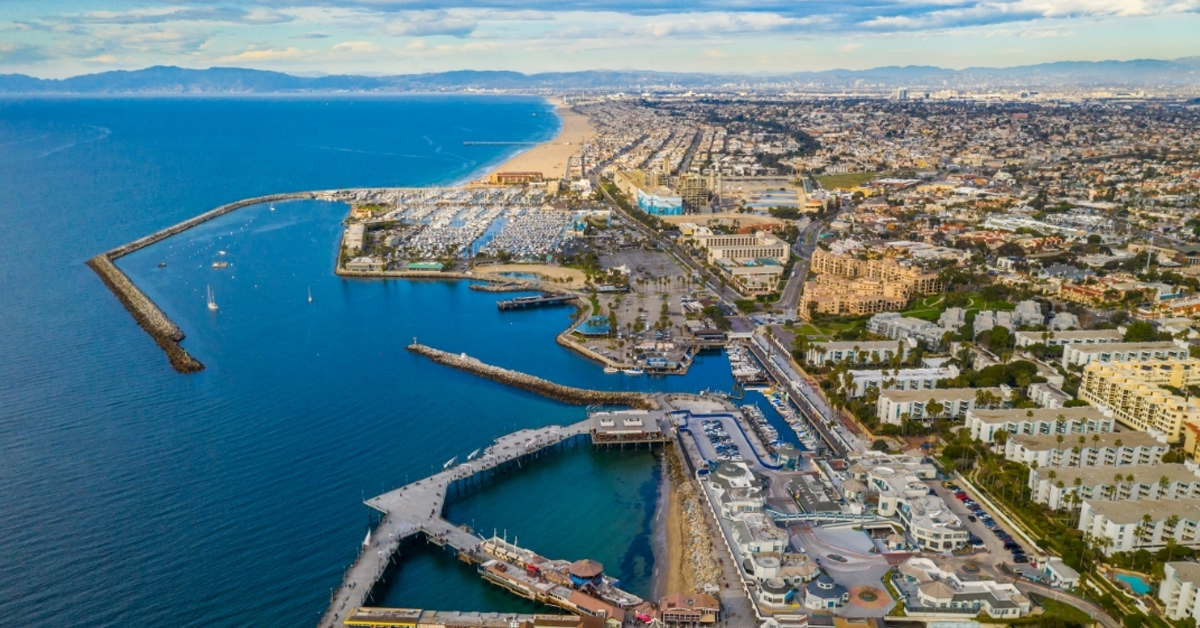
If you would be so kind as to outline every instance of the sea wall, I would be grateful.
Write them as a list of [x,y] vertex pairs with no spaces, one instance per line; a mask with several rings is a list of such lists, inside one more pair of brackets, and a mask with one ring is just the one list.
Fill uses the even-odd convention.
[[96,256],[86,262],[112,292],[138,323],[166,353],[173,368],[180,373],[194,373],[204,369],[204,365],[193,357],[179,344],[185,337],[181,329],[115,265],[114,260],[129,254],[228,213],[254,204],[313,198],[319,193],[313,192],[272,195],[242,200],[222,206]]
[[565,386],[527,374],[486,364],[464,354],[453,354],[416,343],[407,346],[408,350],[428,358],[435,362],[458,369],[517,388],[529,391],[562,402],[580,405],[620,405],[646,409],[658,408],[657,402],[648,394],[635,392],[603,391],[590,390]]

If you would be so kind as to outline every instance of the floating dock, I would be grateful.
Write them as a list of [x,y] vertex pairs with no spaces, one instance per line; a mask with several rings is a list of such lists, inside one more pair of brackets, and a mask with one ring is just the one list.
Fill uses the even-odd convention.
[[573,294],[544,294],[534,296],[518,297],[508,300],[504,300],[497,302],[497,307],[501,310],[508,310],[563,305],[575,300],[579,297]]

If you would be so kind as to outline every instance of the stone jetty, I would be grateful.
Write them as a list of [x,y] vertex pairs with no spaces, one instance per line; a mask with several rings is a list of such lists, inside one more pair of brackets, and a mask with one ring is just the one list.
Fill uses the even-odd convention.
[[435,362],[458,369],[517,388],[529,391],[562,402],[581,405],[619,405],[645,409],[655,409],[659,406],[652,396],[644,393],[613,391],[598,391],[564,386],[527,374],[487,364],[464,354],[453,354],[413,342],[406,349],[428,358]]
[[194,373],[204,369],[204,365],[193,357],[179,344],[185,337],[181,329],[115,265],[114,260],[146,247],[235,210],[255,204],[314,198],[321,193],[313,192],[279,194],[246,199],[225,205],[96,256],[86,262],[96,273],[141,326],[166,353],[173,368],[180,373]]

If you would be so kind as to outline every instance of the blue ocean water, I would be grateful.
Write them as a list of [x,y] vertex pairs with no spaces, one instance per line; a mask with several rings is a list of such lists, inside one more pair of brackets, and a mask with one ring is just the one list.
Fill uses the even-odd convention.
[[[402,349],[412,339],[574,385],[611,388],[729,389],[728,363],[718,355],[702,358],[685,379],[611,376],[552,342],[569,315],[565,308],[499,313],[495,295],[469,290],[464,282],[342,280],[330,272],[343,205],[311,201],[247,208],[127,257],[119,263],[189,335],[184,343],[209,369],[181,377],[83,262],[92,255],[229,201],[266,193],[351,186],[436,184],[461,180],[506,157],[501,146],[462,146],[464,140],[539,140],[553,135],[557,121],[540,99],[414,95],[400,98],[0,100],[0,505],[0,617],[69,626],[302,626],[315,621],[366,531],[370,515],[360,499],[401,484],[516,427],[576,421],[583,412],[420,360]],[[548,557],[599,559],[636,592],[649,593],[652,562],[648,535],[656,486],[656,459],[647,452],[596,452],[582,446],[449,505],[448,517],[486,532],[500,528]],[[490,587],[443,554],[416,546],[394,576],[384,601],[390,605],[481,610],[524,610],[523,603]],[[203,306],[208,285],[222,307],[214,315]],[[220,249],[231,267],[220,271],[210,268]]]

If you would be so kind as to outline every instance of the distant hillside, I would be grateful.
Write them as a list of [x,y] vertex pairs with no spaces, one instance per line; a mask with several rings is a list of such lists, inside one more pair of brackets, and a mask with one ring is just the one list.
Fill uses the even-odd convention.
[[301,77],[278,72],[236,68],[187,69],[170,66],[158,66],[132,71],[113,71],[61,79],[42,79],[18,74],[0,75],[0,93],[55,94],[214,93],[218,94],[449,91],[472,89],[526,90],[545,89],[630,89],[753,87],[767,84],[837,88],[901,86],[939,88],[994,86],[1036,89],[1049,86],[1093,86],[1142,87],[1200,85],[1200,56],[1179,59],[1087,62],[1061,62],[1005,68],[972,68],[954,70],[930,66],[893,66],[862,70],[837,70],[763,75],[714,74],[595,70],[591,71],[528,74],[500,71],[460,71],[375,77],[348,75]]

